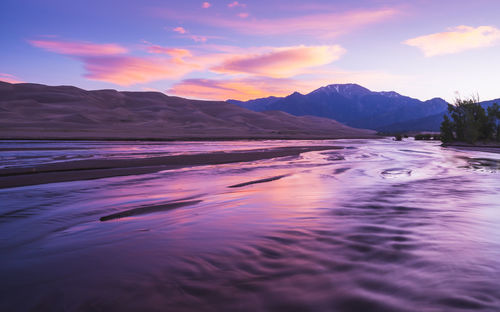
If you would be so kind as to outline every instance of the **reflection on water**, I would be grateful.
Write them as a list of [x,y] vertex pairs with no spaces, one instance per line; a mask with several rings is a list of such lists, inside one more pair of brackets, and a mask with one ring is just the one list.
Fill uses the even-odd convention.
[[[236,164],[186,168],[143,175],[51,184],[0,190],[0,310],[87,310],[220,311],[224,310],[335,311],[498,311],[500,307],[500,154],[446,150],[431,142],[342,140],[334,143],[347,147],[343,150],[306,153],[298,156]],[[172,153],[294,145],[298,142],[271,141],[267,142],[212,142],[161,144],[126,143],[117,157],[134,157],[131,151],[145,158],[152,152]],[[47,151],[32,150],[32,161],[53,161],[53,157],[80,152],[70,148],[87,147],[88,155],[106,156],[118,143],[95,142],[87,146],[83,143],[54,142],[51,159],[46,158]],[[0,151],[3,165],[24,165],[11,154],[15,143],[9,143],[8,151]],[[43,143],[18,143],[19,147],[44,147]],[[103,222],[100,217],[120,216]],[[65,143],[70,150],[56,150]],[[316,141],[321,146],[332,142]]]
[[216,141],[184,142],[163,142],[107,141],[46,141],[42,140],[34,141],[24,140],[20,141],[14,140],[0,140],[0,168],[30,166],[49,163],[89,159],[111,158],[113,159],[153,157],[221,151],[269,148],[292,145],[310,145],[321,144],[320,141],[274,140],[252,141]]
[[467,165],[464,166],[464,168],[468,168],[480,171],[489,172],[495,172],[500,170],[500,160],[496,159],[484,158],[476,158],[462,157],[463,159],[467,161]]

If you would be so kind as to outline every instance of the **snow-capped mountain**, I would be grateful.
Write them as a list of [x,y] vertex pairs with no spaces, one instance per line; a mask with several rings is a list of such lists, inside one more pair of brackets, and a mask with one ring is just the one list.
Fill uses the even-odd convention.
[[[427,101],[423,101],[402,95],[393,91],[375,92],[356,84],[332,84],[317,89],[308,94],[303,95],[297,92],[283,98],[272,97],[243,102],[230,100],[230,102],[249,109],[257,111],[280,110],[297,116],[310,115],[334,119],[350,126],[361,128],[390,130],[392,124],[398,124],[398,126],[407,121],[415,120],[442,113],[447,109],[447,102],[440,98],[435,98]],[[431,129],[417,129],[420,130],[439,130],[439,124]]]

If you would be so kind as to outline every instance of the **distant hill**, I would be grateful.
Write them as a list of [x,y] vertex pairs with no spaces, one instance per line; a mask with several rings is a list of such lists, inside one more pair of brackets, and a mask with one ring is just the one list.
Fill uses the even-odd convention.
[[440,126],[443,120],[443,117],[447,111],[443,111],[443,112],[429,116],[424,117],[391,124],[386,126],[383,126],[378,129],[381,133],[386,133],[409,132],[440,132]]
[[446,112],[448,102],[440,98],[435,98],[427,101],[423,101],[398,94],[394,91],[384,92],[374,92],[356,84],[331,84],[304,95],[296,92],[286,97],[278,98],[273,97],[253,100],[245,102],[230,100],[228,102],[259,112],[270,110],[279,110],[298,116],[310,115],[334,119],[345,124],[353,127],[389,131],[404,128],[406,123],[412,124],[412,130],[423,131],[436,129],[434,122],[420,124],[418,121]]
[[[382,127],[376,130],[384,133],[399,132],[419,132],[423,131],[436,132],[440,132],[440,126],[443,120],[444,115],[448,112],[446,110],[437,114],[428,116],[421,118],[392,124]],[[481,104],[485,109],[490,106],[494,103],[500,104],[500,98],[498,99],[481,102]]]
[[490,106],[494,104],[494,103],[498,103],[496,104],[500,105],[500,98],[497,98],[497,99],[486,101],[481,102],[481,104],[485,109]]
[[272,96],[271,96],[269,97],[256,99],[247,101],[229,100],[227,102],[238,105],[239,106],[250,110],[257,111],[266,111],[270,109],[263,109],[266,108],[273,103],[283,98]]
[[62,138],[119,139],[208,139],[213,138],[224,139],[247,138],[343,138],[374,137],[374,131],[351,128],[331,119],[309,116],[297,117],[281,111],[254,112],[226,102],[200,101],[168,96],[158,92],[119,92],[115,90],[104,90],[88,91],[71,86],[49,86],[29,83],[15,84],[0,82],[0,138]]

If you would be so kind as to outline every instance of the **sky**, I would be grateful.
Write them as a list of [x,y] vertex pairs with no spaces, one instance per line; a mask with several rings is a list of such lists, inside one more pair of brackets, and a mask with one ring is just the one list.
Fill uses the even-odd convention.
[[76,1],[58,0],[2,0],[0,4],[0,80],[14,83],[27,82],[55,85],[72,85],[85,89],[108,89],[164,92],[169,95],[198,99],[224,100],[229,99],[245,100],[269,96],[285,96],[294,92],[308,93],[322,86],[337,83],[356,83],[375,91],[392,91],[423,100],[438,97],[451,101],[458,95],[467,96],[477,93],[481,100],[500,98],[500,0],[453,1],[415,0],[306,1],[288,0],[215,1],[125,0]]

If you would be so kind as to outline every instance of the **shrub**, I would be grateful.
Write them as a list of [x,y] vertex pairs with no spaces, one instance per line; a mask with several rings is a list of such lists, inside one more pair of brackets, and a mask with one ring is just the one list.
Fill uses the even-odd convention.
[[468,99],[456,99],[454,105],[448,105],[448,115],[444,116],[441,126],[441,141],[444,143],[455,141],[464,141],[469,143],[473,143],[479,141],[500,140],[500,109],[499,105],[495,103],[486,110],[482,107],[477,96],[473,96]]
[[432,139],[432,135],[430,134],[416,134],[415,136],[415,140],[430,140]]

